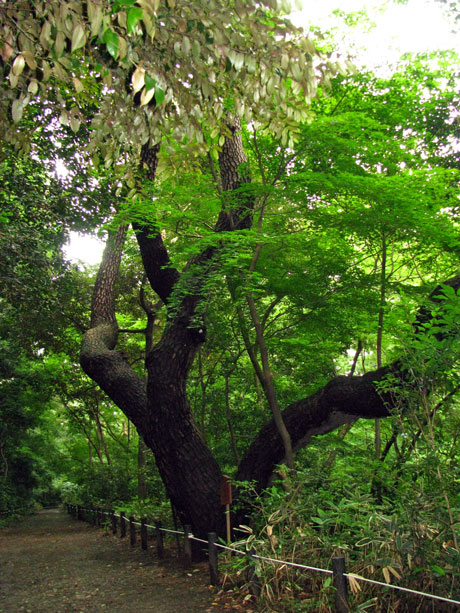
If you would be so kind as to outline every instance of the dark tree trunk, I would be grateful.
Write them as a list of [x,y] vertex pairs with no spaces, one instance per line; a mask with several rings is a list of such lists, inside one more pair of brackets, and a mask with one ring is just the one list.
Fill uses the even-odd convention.
[[[325,386],[309,397],[293,403],[283,411],[283,418],[292,440],[292,444],[295,452],[309,444],[313,436],[328,433],[345,424],[354,422],[357,418],[375,419],[388,417],[398,409],[397,400],[392,394],[378,391],[378,384],[390,375],[402,381],[406,380],[407,376],[398,360],[391,365],[377,369],[362,376],[342,376],[334,378]],[[236,479],[242,481],[253,481],[259,491],[266,487],[277,465],[284,461],[284,448],[275,424],[272,419],[259,432],[247,450],[238,467]],[[423,307],[419,310],[414,328],[414,335],[423,333],[423,324],[431,320],[431,308]],[[439,284],[430,294],[429,300],[438,304],[443,302],[438,297],[443,291]],[[460,288],[460,274],[443,283],[458,291]],[[436,335],[439,340],[444,333],[440,332]]]
[[[221,477],[220,468],[202,438],[193,418],[186,394],[187,377],[199,346],[205,339],[205,325],[197,317],[197,307],[203,299],[204,285],[218,247],[209,247],[190,261],[181,276],[171,265],[159,229],[138,221],[134,226],[146,274],[153,289],[165,304],[172,303],[167,324],[160,342],[153,346],[146,359],[148,377],[147,392],[144,380],[133,371],[121,353],[115,350],[118,332],[114,304],[114,285],[118,270],[126,228],[122,228],[108,243],[95,285],[90,330],[84,335],[81,351],[81,363],[84,370],[109,396],[134,424],[147,445],[152,449],[168,494],[183,524],[190,524],[195,534],[204,538],[210,530],[223,534],[224,524],[219,494]],[[359,417],[372,418],[388,416],[394,402],[390,396],[383,397],[376,391],[375,382],[381,380],[387,373],[400,374],[396,364],[359,377],[338,377],[312,396],[294,403],[282,413],[295,450],[307,445],[313,435],[326,433]],[[245,160],[238,124],[234,124],[220,154],[221,179],[224,191],[222,209],[215,227],[216,232],[236,230],[251,227],[254,201],[250,191],[239,190],[247,180],[239,174],[239,167]],[[273,420],[265,425],[250,446],[240,464],[237,479],[255,481],[260,490],[266,485],[277,464],[284,460],[284,447]],[[148,178],[154,180],[158,147],[149,149],[144,146],[141,160],[149,167]]]
[[[291,437],[293,449],[297,451],[309,444],[313,436],[327,433],[344,424],[353,422],[358,418],[388,417],[395,402],[390,395],[382,395],[377,392],[375,384],[383,379],[390,373],[398,374],[397,363],[392,366],[367,373],[360,377],[343,376],[334,378],[324,387],[311,396],[293,403],[283,411],[282,415],[287,429]],[[283,463],[284,457],[284,447],[273,419],[259,431],[240,462],[236,479],[254,481],[259,491],[267,486],[277,464]]]
[[[188,374],[200,344],[206,339],[204,322],[196,321],[197,306],[203,299],[203,287],[217,247],[209,247],[190,261],[182,275],[170,265],[169,256],[158,229],[138,220],[134,226],[146,274],[153,289],[167,305],[174,295],[174,303],[162,339],[149,351],[146,362],[148,376],[147,393],[143,381],[129,366],[121,353],[115,351],[118,330],[115,316],[113,289],[120,261],[120,251],[126,229],[121,229],[115,240],[109,241],[96,282],[92,307],[92,326],[82,339],[81,366],[100,386],[133,422],[146,443],[153,451],[165,486],[182,522],[191,525],[197,535],[206,536],[209,531],[223,532],[223,517],[220,502],[221,470],[203,440],[195,423],[186,395],[186,385]],[[215,228],[216,232],[226,231],[250,227],[253,202],[251,197],[230,197],[246,180],[239,175],[238,168],[245,160],[239,126],[234,124],[220,156],[222,183],[227,194]],[[142,151],[142,163],[148,168],[147,177],[153,181],[156,168],[158,147],[149,149],[144,147]]]

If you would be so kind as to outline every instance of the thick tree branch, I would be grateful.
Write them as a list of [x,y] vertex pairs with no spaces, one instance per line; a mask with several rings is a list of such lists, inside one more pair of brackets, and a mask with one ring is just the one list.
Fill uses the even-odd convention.
[[113,324],[116,328],[116,322],[114,296],[114,286],[117,276],[121,260],[124,243],[126,238],[127,226],[121,226],[115,234],[110,233],[107,240],[107,244],[104,250],[101,264],[99,268],[93,293],[91,308],[91,328],[95,328],[100,324]]
[[143,418],[147,410],[147,400],[143,381],[129,365],[121,353],[114,350],[118,335],[118,328],[115,315],[114,292],[114,285],[118,273],[127,227],[121,227],[115,236],[109,236],[97,277],[93,294],[91,318],[91,327],[83,336],[80,355],[81,366],[86,374],[97,383],[137,427],[141,427]]
[[[377,389],[378,383],[384,380],[390,374],[402,380],[406,377],[398,361],[390,365],[365,374],[359,377],[351,376],[336,377],[314,394],[292,404],[283,411],[283,418],[292,440],[293,450],[298,450],[310,443],[313,436],[325,434],[344,424],[350,423],[359,418],[371,419],[389,417],[397,407],[396,398],[388,393],[382,393]],[[250,445],[239,466],[236,479],[243,481],[254,481],[259,491],[267,486],[276,465],[284,461],[284,448],[273,419],[264,426]],[[421,325],[431,318],[430,309],[422,306],[416,318],[415,333],[420,333],[424,330]],[[438,297],[442,292],[442,288],[439,284],[429,296],[429,300],[438,304],[443,302]],[[460,274],[443,283],[458,291],[460,288]]]
[[[391,396],[382,397],[376,390],[375,382],[380,381],[391,372],[391,367],[386,367],[359,377],[351,377],[343,376],[335,378],[313,395],[292,404],[283,411],[282,416],[287,429],[291,437],[293,449],[296,451],[308,444],[314,436],[327,433],[344,424],[355,421],[359,417],[368,418],[387,417],[392,403]],[[267,486],[276,465],[284,461],[284,447],[276,427],[274,420],[270,420],[260,431],[248,449],[239,466],[236,479],[254,481],[260,490]]]
[[[179,273],[170,263],[169,255],[162,238],[161,233],[155,225],[151,223],[142,221],[135,221],[132,225],[135,232],[139,247],[145,272],[152,288],[157,294],[163,302],[167,303],[173,289],[179,278]],[[160,146],[159,144],[152,147],[144,145],[141,151],[141,163],[146,171],[146,178],[153,182],[155,178],[156,171],[158,164],[158,154]]]

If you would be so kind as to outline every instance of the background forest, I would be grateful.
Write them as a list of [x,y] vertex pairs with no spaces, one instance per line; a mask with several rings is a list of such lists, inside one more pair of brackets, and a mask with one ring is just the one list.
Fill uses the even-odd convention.
[[[152,454],[132,423],[80,366],[80,340],[90,327],[92,294],[98,269],[67,261],[62,250],[72,231],[109,238],[124,224],[144,218],[154,201],[154,219],[175,269],[185,269],[187,291],[193,293],[195,269],[187,264],[208,249],[215,249],[190,326],[206,325],[206,340],[200,344],[186,381],[189,402],[199,432],[225,474],[238,478],[237,468],[257,433],[281,409],[326,387],[329,381],[360,376],[397,363],[378,383],[378,391],[391,401],[385,419],[359,419],[352,413],[332,431],[315,430],[288,455],[262,492],[257,482],[238,482],[240,506],[251,509],[249,527],[235,536],[270,556],[329,569],[331,556],[345,554],[350,572],[449,597],[458,597],[460,553],[459,328],[459,123],[458,55],[448,51],[406,57],[387,78],[342,64],[323,80],[304,115],[277,133],[260,123],[243,119],[242,144],[247,159],[239,170],[248,178],[235,193],[254,202],[254,224],[220,235],[213,228],[226,195],[219,172],[219,152],[229,135],[202,124],[208,152],[190,156],[191,137],[168,143],[155,180],[137,176],[123,159],[114,172],[111,158],[85,147],[104,87],[89,74],[72,95],[64,88],[56,96],[65,103],[59,112],[45,100],[33,97],[14,119],[30,140],[30,156],[16,143],[3,141],[0,165],[0,331],[0,510],[5,516],[30,504],[49,505],[65,502],[105,506],[171,521],[172,507]],[[147,380],[145,359],[181,306],[177,296],[166,305],[149,286],[134,232],[129,229],[115,286],[119,350],[140,379]],[[267,566],[258,570],[264,580],[260,608],[269,611],[327,611],[333,590],[326,579]],[[353,593],[354,610],[405,611],[442,611],[442,605],[365,586]],[[241,587],[244,575],[237,560],[228,560],[228,585]],[[16,63],[12,67],[3,37],[2,81]],[[318,45],[328,53],[333,43],[326,33]],[[132,10],[135,4],[124,2],[113,11]],[[133,33],[141,16],[130,12]],[[80,47],[74,30],[72,52]]]

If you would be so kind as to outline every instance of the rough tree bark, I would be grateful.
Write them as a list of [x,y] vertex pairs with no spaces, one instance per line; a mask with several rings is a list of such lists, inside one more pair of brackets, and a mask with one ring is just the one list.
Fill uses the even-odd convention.
[[[203,284],[217,248],[209,247],[190,261],[181,275],[172,267],[160,231],[147,222],[143,223],[138,220],[133,224],[146,273],[151,286],[164,303],[170,306],[168,322],[160,341],[153,346],[146,359],[148,378],[146,394],[142,381],[115,349],[118,331],[113,300],[113,287],[120,261],[120,254],[125,232],[124,228],[108,243],[95,285],[92,312],[91,328],[82,340],[81,363],[84,370],[111,398],[133,422],[146,443],[153,451],[167,491],[183,523],[191,524],[195,532],[203,536],[210,531],[222,532],[223,520],[220,499],[221,470],[196,427],[186,395],[187,377],[199,346],[205,339],[204,322],[197,321],[197,306],[203,299]],[[236,230],[249,227],[251,223],[253,198],[232,195],[245,181],[238,171],[245,159],[238,124],[229,126],[230,133],[225,142],[220,156],[221,178],[225,196],[222,208],[215,226],[215,232]],[[158,148],[143,147],[142,164],[148,168],[147,177],[153,181],[155,174]]]
[[[183,523],[191,524],[195,534],[204,537],[210,530],[223,533],[224,525],[219,496],[221,476],[220,468],[202,438],[193,418],[186,394],[187,377],[199,346],[205,339],[205,325],[197,316],[197,307],[203,299],[203,287],[218,247],[209,247],[192,259],[181,274],[172,266],[159,230],[151,225],[137,221],[134,226],[146,274],[153,289],[169,309],[168,321],[161,339],[151,350],[145,360],[148,376],[147,391],[143,380],[129,366],[121,353],[115,350],[118,331],[114,309],[113,289],[119,265],[126,228],[122,228],[109,240],[95,285],[90,328],[83,338],[81,352],[81,364],[86,373],[99,385],[130,419],[153,452],[167,491]],[[390,372],[398,374],[397,363],[360,377],[338,377],[310,397],[294,403],[283,412],[283,418],[295,449],[305,446],[313,435],[328,432],[359,417],[372,418],[388,416],[394,403],[392,397],[378,394],[375,384]],[[252,222],[253,199],[248,192],[237,191],[247,180],[240,175],[239,168],[245,159],[238,125],[232,125],[219,159],[223,192],[223,205],[214,229],[218,232],[249,228]],[[259,490],[266,485],[274,469],[284,458],[283,444],[272,419],[263,427],[250,446],[239,466],[237,479],[255,481]],[[157,148],[144,148],[141,154],[151,180],[155,177]]]

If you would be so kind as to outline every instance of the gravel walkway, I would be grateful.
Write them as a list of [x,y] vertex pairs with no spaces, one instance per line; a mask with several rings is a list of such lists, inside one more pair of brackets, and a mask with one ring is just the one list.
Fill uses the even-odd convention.
[[75,612],[88,613],[106,611],[112,613],[136,613],[143,612],[166,613],[204,613],[208,611],[241,610],[227,605],[218,606],[208,585],[207,566],[202,564],[190,572],[184,571],[175,559],[158,562],[152,550],[145,552],[138,547],[130,548],[129,539],[122,539],[93,526],[76,520],[53,508],[25,518],[13,526],[0,530],[0,612],[5,613],[27,612],[34,613],[62,613]]

